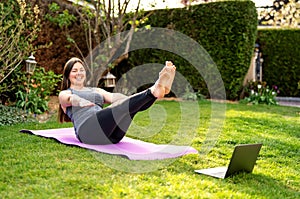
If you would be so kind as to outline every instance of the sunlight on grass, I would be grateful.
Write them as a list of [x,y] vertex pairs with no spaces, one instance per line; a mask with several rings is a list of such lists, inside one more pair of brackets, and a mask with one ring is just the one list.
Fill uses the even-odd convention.
[[[71,127],[71,123],[65,124],[56,123],[56,117],[44,124],[35,123],[0,127],[1,156],[0,169],[0,192],[1,198],[142,198],[244,198],[248,199],[257,198],[300,198],[300,172],[299,168],[300,140],[300,109],[292,107],[268,106],[263,105],[251,106],[240,104],[226,104],[226,116],[221,134],[216,138],[216,143],[209,152],[201,155],[192,154],[180,158],[160,161],[131,161],[121,157],[98,153],[76,147],[63,145],[53,140],[31,135],[19,133],[19,129],[45,129]],[[134,124],[129,130],[129,136],[156,143],[188,143],[199,151],[202,149],[206,136],[211,125],[211,108],[213,102],[202,101],[197,104],[200,115],[194,115],[194,104],[187,102],[181,110],[179,102],[171,101],[160,101],[151,109],[137,115],[134,120]],[[227,165],[235,145],[246,143],[264,143],[252,174],[241,174],[222,180],[193,173],[194,169]],[[145,173],[134,173],[144,168]],[[186,118],[182,119],[182,112],[186,112]],[[114,169],[116,167],[125,169],[124,170]]]

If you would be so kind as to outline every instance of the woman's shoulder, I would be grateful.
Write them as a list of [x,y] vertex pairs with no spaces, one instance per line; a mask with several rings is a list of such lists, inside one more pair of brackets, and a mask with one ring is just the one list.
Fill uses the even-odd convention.
[[59,92],[59,95],[64,94],[71,94],[72,93],[71,90],[67,89],[68,90],[63,90]]

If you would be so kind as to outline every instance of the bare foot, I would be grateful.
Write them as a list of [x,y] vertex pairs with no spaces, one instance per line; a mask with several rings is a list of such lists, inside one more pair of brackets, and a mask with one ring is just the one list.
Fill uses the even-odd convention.
[[166,63],[165,67],[161,70],[159,74],[159,78],[156,82],[154,86],[152,88],[152,93],[155,97],[160,98],[165,97],[163,96],[167,94],[170,92],[173,81],[175,76],[176,70],[176,68],[171,61],[166,61]]

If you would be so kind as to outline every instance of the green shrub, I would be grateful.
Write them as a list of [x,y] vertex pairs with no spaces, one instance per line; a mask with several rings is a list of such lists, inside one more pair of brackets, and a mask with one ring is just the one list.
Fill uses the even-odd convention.
[[16,101],[16,97],[15,93],[22,89],[23,85],[22,85],[25,80],[26,82],[26,79],[24,77],[23,70],[22,72],[20,68],[18,68],[11,74],[10,74],[9,78],[6,78],[0,85],[0,104],[9,104]]
[[22,78],[24,83],[20,86],[20,90],[16,94],[16,106],[27,111],[31,113],[40,114],[48,110],[48,103],[50,94],[52,94],[61,78],[61,75],[57,75],[52,71],[45,72],[44,68],[37,68],[32,77],[28,77],[24,74]]
[[36,120],[35,119],[26,114],[25,111],[15,107],[5,106],[0,104],[0,126],[8,126],[20,123],[28,122],[32,122]]
[[[149,18],[147,22],[153,27],[158,27],[172,29],[180,32],[188,36],[200,44],[209,54],[218,68],[222,77],[226,91],[227,99],[234,99],[238,98],[242,89],[242,84],[245,76],[248,70],[253,53],[255,41],[257,33],[257,13],[254,3],[250,1],[229,1],[227,2],[219,2],[197,5],[189,8],[160,10],[155,11]],[[169,52],[155,49],[143,49],[132,52],[129,59],[129,67],[137,66],[146,63],[164,63],[165,60],[171,60],[175,63],[177,70],[187,79],[194,89],[209,97],[209,93],[203,78],[195,68],[186,60]],[[191,46],[186,53],[192,52],[193,47]],[[176,45],[176,41],[173,41],[175,47],[181,47]],[[163,42],[170,38],[163,38]]]
[[4,1],[0,1],[0,19],[1,17],[0,26],[0,76],[0,104],[6,104],[15,101],[15,93],[18,91],[22,78],[20,77],[22,74],[21,70],[25,57],[29,55],[33,51],[39,49],[39,46],[33,46],[33,43],[37,37],[40,30],[39,8],[37,6],[33,1],[23,0],[8,0]]
[[[37,47],[33,47],[33,42],[37,38],[40,28],[39,9],[37,5],[34,5],[32,1],[31,2],[23,0],[17,1],[13,0],[0,1],[0,19],[1,17],[0,26],[0,46],[1,50],[0,57],[0,84],[6,79],[10,78],[10,74],[21,64],[26,56],[31,52],[39,48]],[[0,93],[2,93],[1,89]]]
[[192,92],[190,88],[188,87],[187,86],[183,95],[180,97],[184,100],[192,101],[201,100],[205,100],[205,95],[204,97],[201,93],[197,92]]
[[270,28],[268,29],[259,29],[258,33],[257,42],[260,43],[263,59],[263,81],[267,82],[271,85],[276,85],[281,88],[280,96],[299,97],[300,95],[300,91],[298,88],[297,82],[299,81],[300,67],[300,61],[299,57],[300,53],[300,45],[298,45],[300,42],[300,29],[286,29]]

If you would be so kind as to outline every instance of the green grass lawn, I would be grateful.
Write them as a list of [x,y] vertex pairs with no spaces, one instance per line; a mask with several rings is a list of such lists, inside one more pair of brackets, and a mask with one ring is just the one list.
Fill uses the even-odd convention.
[[[291,107],[259,105],[253,106],[242,104],[226,104],[226,116],[223,121],[222,113],[214,112],[213,109],[221,110],[225,104],[213,103],[206,101],[202,101],[196,104],[191,102],[160,101],[148,111],[138,114],[128,132],[129,136],[156,143],[189,144],[200,151],[200,155],[187,155],[177,159],[158,161],[131,161],[121,157],[98,153],[76,147],[66,146],[51,139],[47,139],[32,135],[19,133],[19,129],[44,129],[70,127],[70,124],[59,124],[53,119],[46,123],[35,123],[0,127],[0,198],[143,198],[250,198],[291,199],[300,198],[300,108]],[[252,175],[242,173],[226,179],[218,179],[193,173],[195,169],[218,166],[225,166],[228,162],[235,145],[247,143],[264,143]],[[220,136],[216,131],[221,130]],[[206,150],[211,147],[210,152]]]

